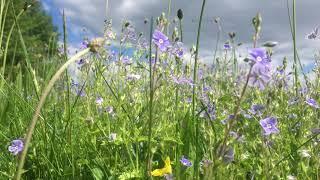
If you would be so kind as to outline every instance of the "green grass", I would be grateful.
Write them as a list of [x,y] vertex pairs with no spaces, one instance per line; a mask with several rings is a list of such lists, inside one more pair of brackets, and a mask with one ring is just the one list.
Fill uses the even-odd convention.
[[[23,138],[29,148],[23,168],[22,179],[164,179],[148,176],[152,170],[163,167],[165,158],[169,156],[172,164],[173,176],[177,179],[286,179],[290,174],[298,179],[320,179],[320,148],[318,135],[310,133],[313,128],[320,128],[319,123],[320,114],[319,109],[312,108],[304,102],[307,97],[313,98],[319,102],[319,78],[313,80],[307,94],[296,93],[298,88],[288,86],[288,88],[272,83],[263,91],[247,86],[244,79],[238,83],[234,70],[238,69],[238,75],[247,74],[250,68],[248,64],[241,72],[235,59],[235,52],[229,52],[228,56],[220,57],[221,66],[213,71],[209,66],[197,61],[201,52],[198,37],[197,48],[192,59],[184,62],[168,53],[161,53],[151,44],[148,49],[138,49],[133,57],[131,65],[127,66],[117,61],[106,60],[109,55],[110,46],[105,46],[97,52],[89,52],[85,57],[89,62],[80,69],[81,82],[78,89],[84,91],[86,96],[79,96],[71,85],[72,73],[65,73],[60,68],[66,61],[66,57],[53,56],[35,64],[28,64],[29,73],[19,65],[13,70],[14,81],[1,72],[0,107],[0,179],[13,179],[17,172],[17,166],[22,155],[14,156],[8,152],[8,147],[13,139]],[[277,117],[280,133],[263,137],[259,121],[269,116]],[[266,107],[261,116],[246,117],[242,112],[248,112],[252,104],[261,104]],[[174,84],[171,75],[194,78],[195,86]],[[207,104],[202,97],[207,97],[216,108],[216,118],[212,121],[202,116],[210,113]],[[230,148],[234,149],[234,162],[224,163],[225,152]],[[179,160],[184,154],[194,165],[188,168],[182,165]],[[244,137],[243,141],[229,136],[231,130]],[[227,125],[220,123],[232,114],[237,114]],[[129,74],[138,74],[142,78],[132,81],[128,80]],[[288,101],[296,96],[299,100],[296,105],[289,105]],[[122,43],[121,50],[136,44]],[[301,150],[307,150],[311,157],[303,157]],[[256,40],[252,43],[259,47],[258,37],[260,32],[256,32]],[[41,102],[46,98],[43,108],[39,107],[38,92]],[[101,106],[95,102],[99,96],[104,100]],[[209,160],[213,163],[199,165],[201,160]],[[115,141],[109,139],[111,133],[117,133]],[[106,107],[113,107],[114,113],[106,112]],[[198,76],[199,69],[203,70],[203,79]],[[156,57],[157,65],[152,64],[152,56]],[[295,52],[295,65],[298,65],[297,53]],[[19,44],[24,44],[21,32]],[[1,5],[0,12],[2,18],[4,10]],[[79,57],[74,56],[69,58],[78,61]],[[60,74],[51,79],[58,70]],[[204,91],[205,87],[210,87],[210,91]],[[28,57],[27,46],[24,55]],[[189,97],[193,102],[185,102]],[[178,29],[183,26],[181,20]],[[168,11],[172,8],[169,2]],[[201,31],[199,23],[199,37]],[[164,28],[170,32],[171,28]],[[156,25],[151,24],[151,29]]]

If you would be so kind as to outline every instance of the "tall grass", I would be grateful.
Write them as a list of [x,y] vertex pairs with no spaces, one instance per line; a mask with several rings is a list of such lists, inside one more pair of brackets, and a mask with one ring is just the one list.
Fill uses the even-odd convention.
[[[63,15],[64,35],[64,51],[61,56],[49,54],[43,64],[28,64],[29,78],[24,80],[22,71],[18,70],[16,78],[12,81],[1,70],[0,107],[0,151],[0,179],[157,179],[170,178],[169,174],[156,177],[151,176],[151,172],[155,170],[164,171],[165,164],[164,160],[169,157],[171,161],[172,175],[175,179],[285,179],[295,177],[299,179],[320,179],[319,144],[319,109],[307,100],[311,98],[319,103],[319,77],[309,81],[310,85],[307,92],[302,91],[297,83],[297,76],[293,80],[287,80],[288,71],[294,70],[296,76],[299,59],[295,44],[293,69],[287,69],[285,60],[272,74],[272,78],[263,90],[251,85],[252,72],[256,72],[251,63],[240,63],[236,50],[226,51],[226,56],[218,57],[219,39],[213,59],[219,58],[219,66],[212,67],[201,62],[200,38],[202,30],[202,21],[205,14],[206,0],[202,0],[195,49],[190,49],[192,64],[186,56],[179,57],[172,50],[162,51],[153,43],[153,31],[160,30],[169,37],[173,27],[179,29],[174,36],[183,41],[183,19],[180,17],[178,24],[158,22],[155,28],[153,18],[149,21],[150,39],[146,40],[140,32],[135,32],[132,23],[125,22],[122,27],[119,52],[114,52],[109,43],[114,44],[113,31],[110,27],[106,27],[105,38],[92,40],[86,49],[79,49],[79,53],[72,56],[67,54],[67,24]],[[271,116],[277,118],[279,133],[265,135],[260,121]],[[262,17],[258,13],[253,23],[255,30],[252,48],[261,47],[259,37],[261,30]],[[8,147],[13,139],[22,139],[24,143],[23,151],[16,156],[7,151]],[[0,31],[5,20],[6,8],[11,9],[6,0],[0,0]],[[24,41],[19,24],[19,13],[12,27],[17,29],[20,37],[18,42],[23,48]],[[294,45],[297,37],[295,21],[296,17],[289,15]],[[163,22],[170,22],[171,0],[168,0],[168,19],[161,15]],[[44,80],[37,84],[44,66],[46,70]],[[218,38],[222,38],[221,24],[219,24]],[[175,39],[169,38],[173,48],[176,47]],[[126,56],[127,49],[134,49],[134,53]],[[29,53],[24,45],[24,54],[27,60]],[[255,110],[253,105],[262,105],[263,109]],[[33,88],[23,88],[24,83],[32,85]],[[231,53],[231,62],[227,53]],[[42,94],[38,100],[37,93]],[[192,164],[186,163],[185,158]],[[1,34],[0,39],[5,35]]]

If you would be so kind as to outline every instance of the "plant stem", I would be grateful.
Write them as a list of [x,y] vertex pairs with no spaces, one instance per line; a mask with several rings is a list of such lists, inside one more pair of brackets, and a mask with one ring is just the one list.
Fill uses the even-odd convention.
[[292,24],[293,28],[292,26],[293,34],[292,38],[293,37],[294,53],[294,66],[295,84],[296,96],[298,96],[298,80],[299,82],[298,77],[297,56],[296,38],[296,0],[293,0],[293,9]]
[[153,17],[151,19],[150,26],[150,30],[149,49],[149,76],[150,82],[149,86],[150,90],[149,99],[149,113],[148,132],[148,146],[147,165],[147,173],[148,175],[150,171],[151,172],[152,168],[151,163],[152,159],[151,158],[151,148],[152,130],[153,111],[153,89],[153,76],[152,57],[152,44],[153,26]]
[[196,49],[194,67],[193,81],[194,85],[193,87],[192,102],[192,116],[193,124],[195,125],[196,129],[196,135],[195,139],[196,141],[195,145],[196,153],[196,159],[194,169],[195,177],[198,178],[199,170],[199,164],[200,158],[198,152],[200,143],[199,142],[199,133],[200,125],[198,121],[196,120],[195,113],[196,88],[197,72],[198,64],[199,48],[201,31],[202,23],[203,16],[206,2],[206,0],[203,0],[200,16],[200,19],[198,29],[197,38]]
[[47,97],[48,96],[56,81],[61,77],[62,73],[66,70],[69,65],[88,53],[90,52],[90,48],[84,49],[86,50],[81,51],[69,59],[55,74],[49,82],[44,91],[37,106],[36,110],[29,126],[26,137],[25,138],[25,144],[19,160],[17,170],[14,179],[19,180],[21,179],[21,177],[25,160],[27,153],[36,124],[39,116],[40,116],[41,109],[43,106]]

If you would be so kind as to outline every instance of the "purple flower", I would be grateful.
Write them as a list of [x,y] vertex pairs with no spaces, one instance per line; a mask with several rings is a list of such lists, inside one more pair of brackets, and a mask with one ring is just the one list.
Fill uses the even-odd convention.
[[131,58],[130,58],[127,56],[123,57],[121,57],[121,63],[123,63],[125,65],[131,65],[132,63]]
[[225,125],[231,120],[235,118],[235,116],[231,114],[232,115],[230,115],[225,119],[220,122],[224,125]]
[[188,85],[193,86],[194,84],[193,85],[193,80],[190,78],[182,77],[178,77],[172,76],[172,78],[173,82],[179,85]]
[[103,102],[104,101],[102,97],[98,97],[95,102],[97,102],[95,103],[99,106],[101,106]]
[[249,59],[255,63],[261,63],[267,65],[271,62],[271,61],[264,48],[253,48],[255,49],[250,49],[249,52],[250,57]]
[[299,93],[302,95],[306,95],[308,92],[309,91],[307,87],[304,87],[299,89]]
[[181,159],[180,160],[180,161],[183,165],[187,167],[191,167],[192,166],[192,162],[184,157],[183,155]]
[[174,47],[173,50],[172,54],[176,56],[176,57],[181,59],[183,57],[185,50],[183,47],[183,43],[181,42],[177,42]]
[[317,26],[313,31],[306,36],[306,39],[311,40],[316,40],[316,39],[320,38],[319,32],[319,28]]
[[310,98],[305,101],[305,102],[312,107],[317,109],[320,108],[318,104],[314,99]]
[[264,131],[265,136],[266,135],[275,134],[279,133],[279,129],[277,127],[277,119],[274,117],[270,117],[266,118],[262,120],[260,120],[260,124]]
[[81,43],[80,49],[85,49],[89,46],[89,42],[86,40],[85,40],[82,42]]
[[257,63],[253,65],[252,70],[249,76],[249,86],[256,87],[257,87],[261,90],[264,90],[271,78],[271,76],[270,72],[269,67],[268,67],[261,63]]
[[23,151],[24,147],[24,142],[22,140],[18,139],[17,140],[13,140],[11,143],[11,144],[8,148],[9,152],[10,152],[14,155],[16,155]]
[[158,30],[155,30],[154,34],[153,32],[153,41],[162,52],[166,51],[169,46],[170,46],[170,42],[168,37]]
[[113,112],[114,111],[112,106],[108,106],[107,108],[106,106],[106,111],[107,113],[112,114]]
[[250,110],[249,111],[252,115],[256,115],[261,116],[262,114],[262,110],[264,110],[264,106],[262,105],[257,104],[255,105],[256,104],[252,105]]
[[234,161],[234,149],[232,147],[228,148],[228,149],[225,153],[223,157],[223,161],[228,164]]
[[226,43],[223,45],[225,51],[226,50],[230,50],[232,48],[230,44],[228,43]]

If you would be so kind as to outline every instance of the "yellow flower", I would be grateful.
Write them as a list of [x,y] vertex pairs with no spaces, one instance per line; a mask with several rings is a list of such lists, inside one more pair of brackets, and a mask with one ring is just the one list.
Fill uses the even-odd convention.
[[161,169],[156,169],[153,171],[151,173],[152,176],[164,176],[166,174],[172,174],[172,169],[170,159],[170,157],[167,157],[165,161],[165,166]]

